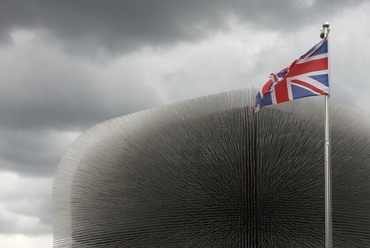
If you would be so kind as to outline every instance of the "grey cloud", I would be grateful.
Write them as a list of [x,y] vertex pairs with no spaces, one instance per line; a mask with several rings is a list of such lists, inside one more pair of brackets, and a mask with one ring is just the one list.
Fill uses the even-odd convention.
[[0,202],[4,204],[5,208],[0,208],[0,233],[7,234],[28,234],[37,235],[51,232],[51,225],[52,221],[51,216],[51,204],[50,200],[51,196],[51,179],[45,178],[42,179],[38,178],[37,179],[29,177],[19,177],[12,174],[1,174]]
[[4,55],[0,60],[2,79],[2,88],[0,92],[0,126],[15,129],[33,129],[50,128],[62,130],[84,129],[104,120],[157,105],[161,102],[152,88],[146,85],[138,70],[134,71],[126,68],[129,65],[124,65],[115,71],[121,71],[122,75],[112,77],[110,72],[105,65],[100,65],[77,60],[69,57],[65,57],[55,52],[52,48],[48,48],[46,44],[37,45],[33,48],[32,43],[25,47],[15,48],[12,56]]
[[71,133],[55,132],[48,130],[39,131],[19,130],[0,129],[0,171],[17,171],[20,175],[52,176],[61,157],[64,151],[67,147],[78,134],[79,133]]
[[246,1],[240,0],[224,1],[218,0],[214,1],[198,0],[184,1],[180,0],[124,1],[109,1],[87,0],[73,1],[69,0],[53,2],[42,0],[23,1],[3,0],[0,9],[1,36],[3,40],[9,39],[9,32],[16,29],[45,30],[63,44],[67,50],[77,53],[104,53],[113,54],[117,52],[127,52],[142,46],[163,46],[181,41],[193,41],[205,37],[211,32],[217,30],[224,30],[228,29],[227,18],[232,14],[241,21],[253,24],[258,28],[273,28],[277,30],[290,32],[294,28],[315,20],[321,22],[337,11],[349,6],[353,6],[363,1],[334,0],[326,1],[307,0],[295,1],[276,1],[272,0],[266,1],[252,0]]

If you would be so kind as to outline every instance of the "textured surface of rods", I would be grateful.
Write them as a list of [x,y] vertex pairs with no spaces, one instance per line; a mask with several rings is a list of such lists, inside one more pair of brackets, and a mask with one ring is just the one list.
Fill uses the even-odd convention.
[[[56,173],[53,188],[54,228],[54,247],[295,247],[324,247],[324,107],[323,98],[313,98],[280,105],[274,108],[265,108],[257,114],[253,114],[254,91],[239,90],[182,102],[113,119],[94,126],[75,140],[63,157]],[[366,113],[332,105],[330,110],[331,116],[333,187],[333,234],[335,247],[370,247],[370,117]]]

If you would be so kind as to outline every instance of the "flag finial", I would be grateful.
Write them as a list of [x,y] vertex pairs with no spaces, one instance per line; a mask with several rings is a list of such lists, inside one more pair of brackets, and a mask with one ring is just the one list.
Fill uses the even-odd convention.
[[326,22],[323,22],[322,26],[324,27],[322,28],[329,28],[329,26],[330,26],[328,21],[324,21]]
[[330,25],[328,21],[324,21],[326,22],[323,22],[322,27],[323,25],[323,29],[322,29],[320,34],[320,38],[323,39],[327,36],[330,30],[329,27]]

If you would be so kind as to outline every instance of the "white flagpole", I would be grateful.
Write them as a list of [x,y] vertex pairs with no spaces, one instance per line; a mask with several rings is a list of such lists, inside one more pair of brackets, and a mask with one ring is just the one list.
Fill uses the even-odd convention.
[[[329,132],[330,134],[329,125],[330,125],[329,120],[329,95],[325,95],[325,248],[332,248],[332,241],[333,243],[332,234],[332,203],[331,174],[330,147],[330,139]],[[328,22],[323,22],[323,29],[320,35],[321,38],[324,38],[328,36],[330,31]],[[328,59],[330,59],[329,46],[328,47]],[[329,72],[328,75],[329,77]]]

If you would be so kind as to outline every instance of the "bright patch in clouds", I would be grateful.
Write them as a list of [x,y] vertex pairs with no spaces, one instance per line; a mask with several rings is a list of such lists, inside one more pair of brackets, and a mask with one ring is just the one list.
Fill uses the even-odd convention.
[[51,227],[51,219],[49,215],[51,208],[51,196],[52,178],[38,178],[20,177],[14,173],[0,173],[0,233],[12,235],[19,234],[28,234],[37,235],[50,233]]
[[30,236],[19,234],[15,235],[0,235],[0,243],[1,247],[6,248],[48,248],[52,247],[52,236],[51,234],[38,236]]
[[141,72],[144,76],[145,82],[155,88],[162,101],[167,103],[235,89],[257,86],[266,79],[268,74],[264,75],[255,73],[261,69],[256,67],[256,62],[261,54],[273,47],[275,40],[281,42],[279,35],[276,31],[256,31],[249,25],[244,25],[235,21],[230,24],[230,28],[229,32],[219,32],[215,33],[208,38],[197,43],[193,43],[185,42],[166,50],[156,49],[149,47],[144,48],[139,52],[124,57],[117,62],[124,68],[126,64],[136,63],[141,66]]

